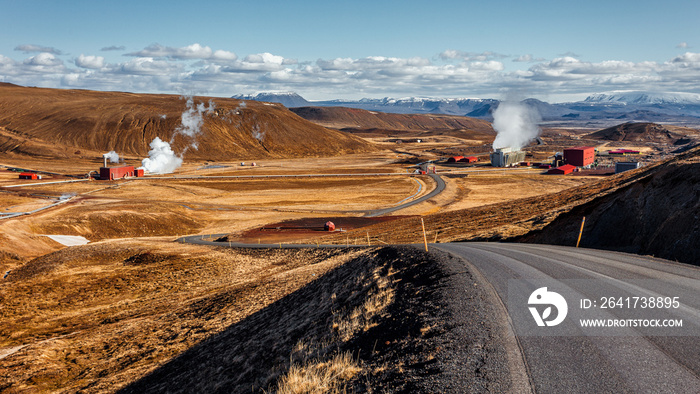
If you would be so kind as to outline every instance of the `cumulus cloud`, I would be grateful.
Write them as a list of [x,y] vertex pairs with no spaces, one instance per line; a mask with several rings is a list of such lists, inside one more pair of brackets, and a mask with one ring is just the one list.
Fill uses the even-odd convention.
[[43,52],[52,54],[57,55],[61,55],[63,52],[55,48],[31,44],[25,44],[16,46],[14,51],[20,51],[26,53],[32,53]]
[[148,75],[163,75],[163,76],[175,74],[181,69],[181,67],[171,62],[145,57],[143,58],[137,58],[119,65],[115,68],[115,72],[123,74]]
[[288,90],[315,96],[342,98],[400,96],[495,97],[499,92],[515,89],[536,96],[571,95],[613,90],[644,90],[700,92],[700,53],[686,52],[662,62],[645,61],[633,62],[616,59],[592,62],[570,54],[549,60],[537,58],[530,54],[507,56],[511,61],[509,67],[504,66],[504,56],[495,52],[473,52],[446,50],[431,57],[398,57],[380,56],[327,58],[301,62],[268,52],[253,53],[240,57],[233,52],[196,43],[182,47],[169,47],[154,43],[140,51],[130,53],[124,61],[112,63],[100,56],[82,54],[66,64],[52,52],[41,52],[21,61],[0,54],[0,80],[24,85],[144,92],[189,93],[229,96],[240,91]]
[[100,56],[86,56],[82,54],[75,59],[75,64],[79,67],[90,69],[99,69],[105,67],[105,58]]
[[55,66],[59,66],[63,64],[63,61],[55,57],[53,54],[49,53],[43,52],[29,58],[25,59],[23,63],[28,66],[51,67]]

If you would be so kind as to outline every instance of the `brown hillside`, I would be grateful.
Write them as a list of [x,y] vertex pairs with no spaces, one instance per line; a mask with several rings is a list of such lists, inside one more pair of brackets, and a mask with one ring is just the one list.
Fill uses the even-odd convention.
[[[0,135],[0,152],[10,152],[29,155],[54,156],[73,155],[78,149],[100,152],[114,150],[118,153],[145,158],[149,150],[149,144],[156,136],[169,142],[181,121],[181,116],[186,107],[186,100],[178,96],[18,87],[10,84],[0,84],[0,126],[5,128]],[[357,137],[335,130],[328,129],[305,120],[280,105],[249,101],[244,104],[239,100],[224,98],[194,97],[195,104],[213,102],[216,110],[204,113],[202,132],[196,140],[199,149],[188,148],[186,159],[205,159],[216,160],[244,158],[324,156],[372,150],[371,144]],[[179,135],[172,144],[176,153],[182,152],[192,141]]]
[[483,120],[460,116],[444,115],[400,114],[386,113],[341,107],[300,107],[290,109],[303,118],[327,127],[339,129],[355,129],[359,130],[378,129],[396,131],[413,131],[424,132],[447,131],[461,131],[461,134],[468,135],[471,139],[476,135],[496,136],[489,122]]
[[575,245],[582,217],[586,216],[586,221],[580,247],[587,247],[620,251],[649,255],[700,265],[700,251],[697,247],[700,242],[700,227],[697,222],[700,215],[700,155],[696,154],[687,158],[663,167],[650,176],[615,192],[581,205],[562,215],[541,231],[525,237],[523,241],[530,242],[567,245]]
[[603,140],[618,141],[643,142],[673,142],[681,137],[667,128],[661,125],[653,123],[626,123],[595,132],[589,135],[590,138]]

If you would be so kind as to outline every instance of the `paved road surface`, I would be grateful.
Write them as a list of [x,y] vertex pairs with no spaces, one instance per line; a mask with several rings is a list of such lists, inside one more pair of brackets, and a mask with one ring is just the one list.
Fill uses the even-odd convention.
[[368,217],[376,217],[381,216],[406,208],[423,202],[439,194],[445,189],[446,185],[443,179],[439,175],[435,174],[428,174],[436,182],[436,186],[434,190],[427,194],[417,199],[397,206],[368,212],[365,216]]
[[[456,255],[472,264],[492,286],[503,306],[504,322],[510,322],[517,343],[530,384],[535,392],[639,392],[700,393],[700,268],[636,255],[594,250],[530,244],[455,243],[432,246]],[[538,327],[528,308],[528,294],[544,282],[549,283],[551,292],[555,282],[564,283],[567,290],[568,316],[559,327]],[[639,296],[679,296],[679,308],[644,310],[640,308],[580,309],[579,300],[572,300],[571,294],[600,302],[600,297],[627,294]],[[683,328],[625,329],[581,328],[578,318],[603,313],[606,318],[654,317],[670,310],[673,318],[683,320]],[[523,290],[514,288],[530,282],[533,286],[520,295]]]

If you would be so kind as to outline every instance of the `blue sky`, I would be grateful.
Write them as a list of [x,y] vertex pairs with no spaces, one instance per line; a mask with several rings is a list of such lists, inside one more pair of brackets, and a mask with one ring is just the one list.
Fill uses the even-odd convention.
[[191,1],[69,1],[0,0],[4,26],[0,35],[0,81],[30,86],[225,96],[266,91],[295,91],[308,99],[402,97],[411,96],[500,98],[511,92],[552,102],[580,99],[591,93],[621,90],[638,90],[700,93],[700,1],[540,1],[534,6],[530,2],[482,1],[410,1],[396,2],[368,1],[339,2],[325,1],[211,1],[199,4]]

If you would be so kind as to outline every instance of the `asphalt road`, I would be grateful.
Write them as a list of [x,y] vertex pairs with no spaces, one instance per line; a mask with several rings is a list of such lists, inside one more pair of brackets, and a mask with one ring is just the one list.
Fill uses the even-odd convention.
[[[510,346],[511,352],[519,352],[519,360],[533,391],[542,393],[601,392],[700,393],[700,268],[649,257],[596,250],[532,244],[455,243],[431,245],[462,258],[466,265],[472,265],[491,287],[494,300],[503,316],[502,322],[510,327],[510,339],[518,346]],[[551,314],[535,301],[533,291],[543,286],[560,293],[568,306],[566,318],[555,326],[537,326],[532,306],[544,321],[558,320],[559,308],[551,308]],[[582,327],[581,320],[587,318],[624,321],[627,327]],[[648,303],[643,309],[642,302],[659,297],[678,297],[679,304],[652,308]],[[644,322],[662,320],[682,320],[682,327],[643,327]],[[582,298],[598,305],[587,309],[580,306]],[[615,302],[602,309],[602,304],[612,298]]]
[[436,183],[436,188],[427,194],[419,198],[397,206],[368,212],[365,216],[368,217],[376,217],[381,216],[406,208],[423,202],[439,194],[445,189],[446,185],[443,179],[439,175],[435,174],[428,174]]

